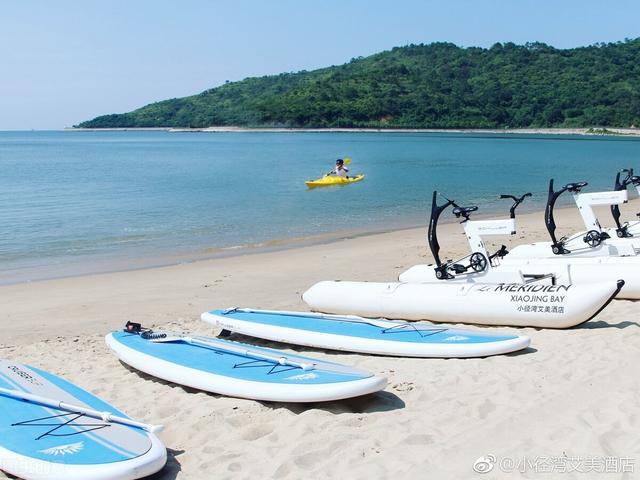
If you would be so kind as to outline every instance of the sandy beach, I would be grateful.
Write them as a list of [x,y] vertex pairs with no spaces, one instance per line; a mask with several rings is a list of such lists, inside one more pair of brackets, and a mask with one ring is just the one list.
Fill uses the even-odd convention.
[[[611,467],[616,471],[603,478],[637,478],[640,467],[640,378],[635,371],[640,361],[640,304],[617,300],[586,325],[566,331],[492,328],[531,336],[531,348],[516,354],[480,359],[415,359],[380,357],[324,351],[251,341],[357,366],[389,377],[387,391],[347,401],[305,405],[263,403],[202,393],[163,382],[124,367],[104,346],[104,334],[122,327],[127,320],[203,334],[217,333],[198,319],[203,310],[233,306],[278,309],[305,309],[300,294],[318,280],[333,279],[392,281],[411,264],[431,262],[423,228],[397,231],[272,252],[235,256],[166,267],[84,276],[0,287],[0,356],[49,370],[104,398],[137,419],[167,426],[161,437],[169,450],[169,463],[155,479],[226,478],[443,478],[593,478]],[[509,245],[547,238],[541,211],[518,216],[518,234],[502,243]],[[444,224],[439,235],[445,258],[465,255],[467,246],[460,224]],[[557,223],[569,232],[581,227],[576,208],[557,211]],[[492,473],[476,474],[472,465],[481,457],[492,455],[497,459]],[[623,206],[623,218],[630,218],[640,207],[637,200]]]
[[496,134],[533,135],[609,135],[640,136],[640,129],[636,128],[605,127],[587,128],[531,128],[475,129],[469,128],[449,129],[427,128],[307,128],[251,127],[223,126],[213,126],[204,128],[154,127],[91,128],[65,128],[64,131],[75,132],[133,131],[155,131],[204,133],[243,132],[290,133],[300,132],[307,133],[434,133]]

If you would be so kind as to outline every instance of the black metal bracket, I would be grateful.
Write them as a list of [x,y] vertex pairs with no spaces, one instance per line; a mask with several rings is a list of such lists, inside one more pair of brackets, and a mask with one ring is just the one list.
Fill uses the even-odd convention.
[[[633,169],[629,168],[617,172],[614,188],[615,191],[621,191],[626,189],[628,185],[632,184],[636,186],[640,185],[640,176],[633,175]],[[611,205],[610,209],[616,225],[616,233],[619,238],[628,238],[633,236],[628,231],[628,223],[621,224],[620,219],[621,214],[618,203],[614,205]],[[625,177],[621,179],[621,174],[625,174]]]
[[555,234],[556,228],[553,212],[557,200],[561,194],[567,191],[574,193],[577,193],[589,183],[585,182],[581,182],[571,183],[566,185],[558,191],[554,191],[553,187],[554,183],[554,179],[550,179],[547,203],[545,209],[545,224],[552,241],[552,252],[555,254],[566,254],[571,253],[565,246],[565,238],[557,239]]

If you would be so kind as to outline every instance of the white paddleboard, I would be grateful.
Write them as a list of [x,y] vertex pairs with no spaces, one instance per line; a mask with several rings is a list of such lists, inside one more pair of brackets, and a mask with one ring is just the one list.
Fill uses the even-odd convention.
[[89,416],[77,411],[55,408],[33,401],[27,401],[5,393],[12,390],[17,395],[33,395],[127,418],[111,405],[61,378],[41,370],[14,362],[0,359],[0,388],[6,392],[0,394],[0,470],[25,479],[100,480],[136,479],[150,475],[162,469],[166,462],[166,448],[155,435],[144,430]]
[[201,318],[206,322],[229,331],[264,339],[319,348],[394,356],[455,358],[470,357],[481,357],[514,352],[528,347],[531,341],[525,336],[491,333],[465,329],[457,329],[444,325],[436,325],[419,322],[394,321],[381,319],[367,319],[360,317],[301,312],[273,311],[234,308],[203,313]]
[[190,337],[184,340],[157,343],[151,338],[155,335],[164,335],[160,333],[145,335],[120,331],[107,335],[106,342],[109,347],[124,363],[158,378],[205,391],[231,396],[267,401],[290,402],[311,402],[330,401],[359,396],[379,391],[385,388],[387,380],[366,371],[334,363],[254,346],[207,337]]

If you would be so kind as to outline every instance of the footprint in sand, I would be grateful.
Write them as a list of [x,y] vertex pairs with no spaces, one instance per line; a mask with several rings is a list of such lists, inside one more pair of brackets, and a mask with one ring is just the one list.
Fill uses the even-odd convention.
[[340,425],[344,427],[361,427],[363,424],[364,417],[358,416],[359,417],[354,417],[348,418],[340,422]]
[[394,384],[392,387],[393,390],[401,392],[408,392],[414,390],[415,386],[412,382],[399,382],[401,383]]
[[291,467],[288,463],[284,463],[279,466],[275,472],[272,478],[277,479],[283,478],[289,475],[291,471]]
[[482,420],[484,420],[487,416],[489,414],[495,410],[496,410],[496,408],[495,404],[488,399],[484,399],[486,400],[478,407],[478,417]]
[[256,425],[250,428],[245,432],[243,433],[241,438],[244,440],[253,441],[268,435],[273,432],[273,427],[269,424],[262,425]]
[[428,445],[434,443],[434,437],[430,435],[426,434],[413,434],[415,435],[410,435],[406,437],[402,443],[409,445]]
[[241,427],[246,424],[246,420],[247,421],[245,416],[235,415],[237,416],[230,416],[225,419],[226,423],[235,428]]
[[318,451],[313,451],[297,456],[294,460],[295,465],[301,468],[306,469],[310,468],[314,466],[321,461],[322,455],[320,455]]

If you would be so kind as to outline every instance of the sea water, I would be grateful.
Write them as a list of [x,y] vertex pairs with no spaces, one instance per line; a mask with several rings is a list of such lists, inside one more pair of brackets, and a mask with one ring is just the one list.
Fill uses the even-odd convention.
[[[461,205],[479,205],[479,212],[507,214],[510,202],[496,198],[501,194],[535,194],[523,208],[542,208],[551,176],[559,185],[575,181],[589,181],[589,190],[611,189],[617,169],[640,166],[640,139],[627,137],[491,134],[383,133],[278,133],[272,132],[178,133],[159,131],[97,132],[0,132],[0,284],[182,261],[260,246],[287,245],[287,239],[307,240],[426,224],[434,188]],[[336,158],[351,157],[350,173],[365,173],[365,180],[353,185],[308,189],[303,181],[319,177],[333,168]]]

